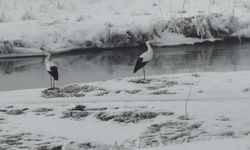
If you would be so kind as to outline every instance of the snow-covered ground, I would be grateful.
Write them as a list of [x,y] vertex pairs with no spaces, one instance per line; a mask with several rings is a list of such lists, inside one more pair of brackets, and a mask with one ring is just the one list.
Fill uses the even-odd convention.
[[[42,45],[46,50],[57,51],[68,50],[74,48],[113,47],[136,46],[143,44],[147,40],[155,40],[159,42],[153,44],[160,46],[168,45],[191,44],[208,40],[213,41],[221,38],[233,36],[240,37],[250,37],[250,4],[249,0],[147,0],[113,0],[55,0],[0,0],[0,38],[2,42],[0,41],[1,53],[20,52],[39,52]],[[9,48],[4,42],[11,42],[8,44],[15,48]]]
[[[250,111],[250,71],[240,71],[238,72],[210,72],[190,74],[181,74],[150,76],[145,81],[138,77],[118,79],[97,82],[79,83],[64,86],[54,90],[42,89],[34,89],[14,91],[0,92],[0,149],[36,149],[40,150],[49,149],[63,149],[67,150],[74,149],[116,150],[133,149],[161,150],[165,149],[174,150],[216,149],[227,150],[250,150],[250,121],[249,117]],[[16,52],[21,56],[37,56],[42,55],[41,49],[56,52],[66,51],[76,48],[100,48],[138,46],[151,39],[153,45],[158,46],[189,44],[234,38],[243,39],[250,39],[250,0],[124,0],[0,0],[0,57],[16,57]],[[190,95],[187,109],[188,119],[185,115],[185,105],[189,93]]]
[[[127,149],[134,149],[161,150],[165,149],[176,150],[198,150],[202,149],[239,150],[250,150],[250,121],[249,117],[250,111],[250,79],[250,71],[241,71],[239,72],[211,72],[192,74],[179,74],[155,76],[149,76],[147,80],[143,80],[139,77],[109,80],[97,82],[66,85],[55,90],[40,89],[36,89],[2,92],[0,94],[0,149],[82,149],[87,149],[89,148],[101,150],[110,149],[116,150]],[[185,102],[189,94],[191,88],[191,95],[187,106],[188,120],[185,119]]]

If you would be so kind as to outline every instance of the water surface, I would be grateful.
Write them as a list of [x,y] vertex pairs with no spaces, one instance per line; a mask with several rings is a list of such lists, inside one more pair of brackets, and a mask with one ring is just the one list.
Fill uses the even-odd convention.
[[[216,71],[231,71],[250,70],[250,43],[241,44],[237,43],[227,44],[229,43],[219,43],[221,44],[207,45],[185,46],[176,47],[160,48],[154,50],[154,58],[146,67],[146,75],[159,74],[191,73],[199,72]],[[132,49],[112,49],[103,51],[97,50],[85,51],[68,54],[52,56],[52,60],[58,65],[60,73],[60,79],[57,83],[59,86],[72,83],[97,81],[124,77],[143,76],[142,71],[139,71],[135,74],[133,74],[133,68],[137,58],[146,48],[139,49],[134,48]],[[49,77],[44,65],[44,58],[34,57],[36,58],[5,59],[0,59],[0,90],[12,90],[32,88],[45,88],[49,86]]]

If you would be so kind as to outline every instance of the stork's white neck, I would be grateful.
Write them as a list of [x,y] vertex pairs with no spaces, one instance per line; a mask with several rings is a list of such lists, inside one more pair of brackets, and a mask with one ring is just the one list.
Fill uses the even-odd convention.
[[48,62],[51,56],[51,54],[49,53],[45,53],[47,54],[45,60],[45,62]]
[[50,53],[46,53],[46,55],[45,62],[44,62],[46,66],[47,70],[51,70],[48,68],[50,68],[49,63],[50,65],[50,60],[49,60],[51,56]]
[[148,51],[152,51],[153,50],[148,40],[146,43],[148,50]]

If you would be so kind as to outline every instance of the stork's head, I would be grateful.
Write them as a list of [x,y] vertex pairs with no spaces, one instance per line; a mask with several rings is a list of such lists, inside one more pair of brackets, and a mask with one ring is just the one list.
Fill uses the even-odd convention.
[[45,57],[50,57],[52,55],[48,52],[45,52],[43,53]]
[[150,41],[146,41],[146,45],[150,44]]
[[158,46],[163,44],[164,43],[153,40],[148,40],[150,41],[146,41],[146,45],[148,45],[153,46],[151,45],[155,46]]

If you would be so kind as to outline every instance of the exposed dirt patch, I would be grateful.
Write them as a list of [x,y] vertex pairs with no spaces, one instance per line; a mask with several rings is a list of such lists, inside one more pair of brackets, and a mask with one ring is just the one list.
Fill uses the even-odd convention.
[[250,135],[250,131],[247,131],[243,134],[246,136]]
[[181,115],[177,118],[180,120],[192,120],[193,118],[188,117],[190,116]]
[[165,87],[167,86],[150,86],[145,88],[149,89],[147,90],[157,90]]
[[129,82],[139,84],[148,84],[152,82],[154,80],[150,79],[135,79],[127,81]]
[[76,106],[70,110],[74,111],[84,111],[86,107],[85,105],[78,105]]
[[138,141],[141,143],[142,147],[153,146],[157,146],[161,144],[161,143],[165,144],[172,143],[182,143],[186,141],[189,141],[197,136],[196,132],[197,133],[198,132],[203,133],[198,129],[203,125],[199,123],[191,124],[189,124],[185,122],[181,122],[169,121],[164,123],[158,124],[154,124],[149,127],[148,126],[148,131],[144,132],[139,138]]
[[110,93],[110,91],[103,89],[99,89],[99,92],[94,96],[102,96]]
[[200,75],[196,73],[193,73],[192,76],[195,77],[200,77]]
[[5,109],[0,109],[0,112],[7,112],[7,110]]
[[177,85],[179,83],[175,81],[163,80],[162,83],[163,81],[164,85],[171,86]]
[[126,93],[131,94],[135,94],[140,92],[142,90],[125,90]]
[[6,114],[11,115],[20,115],[24,113],[24,110],[22,109],[14,109],[6,111]]
[[40,150],[62,150],[62,147],[64,146],[60,145],[56,146],[48,145],[43,145],[41,146],[37,146],[37,148],[35,149]]
[[204,93],[204,91],[203,90],[199,90],[198,93]]
[[69,150],[81,149],[82,150],[109,150],[111,146],[107,145],[104,145],[87,142],[81,143],[76,142],[72,141],[73,142],[68,142],[68,139],[61,137],[50,137],[46,140],[43,139],[46,138],[42,135],[34,135],[30,133],[22,133],[20,134],[14,134],[10,135],[10,134],[1,135],[0,138],[0,149],[7,150],[7,149],[16,150],[28,150],[32,149],[37,150],[62,150],[63,148]]
[[161,112],[160,114],[165,116],[169,116],[174,115],[174,112]]
[[80,150],[110,150],[110,146],[108,145],[100,145],[88,142],[83,143],[79,143],[75,142],[72,141],[65,145],[64,149],[71,150],[79,149]]
[[12,148],[15,147],[20,147],[18,148],[22,147],[22,145],[24,141],[23,141],[26,137],[30,135],[30,133],[22,133],[20,134],[15,134],[11,135],[5,134],[7,135],[1,135],[0,140],[0,142],[1,148],[6,149]]
[[82,119],[90,115],[91,113],[87,111],[86,110],[86,106],[84,105],[76,105],[76,106],[72,108],[67,110],[68,111],[63,112],[63,116],[60,118],[72,118],[76,120]]
[[107,121],[111,120],[115,118],[115,115],[111,115],[105,112],[100,112],[102,113],[98,113],[96,117],[98,119],[103,121]]
[[87,111],[103,111],[109,109],[106,107],[101,107],[99,108],[92,108],[84,109]]
[[189,125],[187,127],[188,130],[194,130],[199,128],[203,125],[200,123],[197,123]]
[[15,107],[14,106],[7,106],[6,109],[10,109]]
[[222,116],[218,116],[220,117],[215,120],[222,121],[230,121],[230,118],[228,117]]
[[99,114],[100,111],[104,111],[108,109],[107,107],[92,108],[88,108],[84,105],[77,105],[73,108],[68,110],[69,111],[63,112],[63,116],[60,118],[72,118],[77,120],[82,119],[92,114],[92,113],[96,113],[96,110]]
[[160,113],[150,112],[139,112],[129,111],[125,111],[127,112],[122,112],[117,114],[113,113],[111,114],[104,112],[100,112],[102,113],[97,114],[96,118],[103,121],[107,121],[112,120],[117,122],[132,123],[136,123],[143,120],[152,119],[158,116],[159,114]]
[[38,108],[31,111],[33,112],[37,115],[43,115],[45,114],[50,115],[54,115],[52,114],[48,114],[46,113],[51,112],[54,110],[50,108],[46,108],[40,107],[42,108]]
[[90,112],[82,111],[66,111],[68,112],[63,112],[63,116],[60,118],[72,118],[77,120],[82,119],[90,115],[91,113]]
[[73,108],[69,110],[74,111],[103,111],[109,109],[106,107],[102,107],[92,108],[88,108],[84,105],[77,105]]
[[235,135],[235,132],[233,131],[224,131],[226,132],[222,132],[221,135],[222,136],[227,137],[231,137]]
[[244,90],[243,88],[243,92],[249,92],[250,90],[249,88],[245,88]]
[[177,94],[174,92],[170,92],[167,90],[158,90],[160,91],[155,91],[150,94],[156,95],[169,94]]
[[40,107],[42,108],[38,108],[31,111],[34,112],[38,112],[36,113],[40,112],[38,113],[44,113],[49,112],[54,110],[50,108],[46,108]]
[[130,122],[138,122],[142,120],[150,119],[154,118],[158,116],[158,114],[153,112],[143,112],[134,114],[130,112],[125,112],[121,114],[120,117],[115,118],[114,121],[123,122],[127,122],[125,123]]
[[104,89],[92,86],[88,86],[86,85],[82,86],[76,85],[71,85],[60,88],[51,89],[47,89],[43,91],[41,96],[46,98],[63,97],[84,97],[87,93],[96,91],[100,93],[97,94],[97,96],[101,96],[105,94],[106,94],[110,93]]

